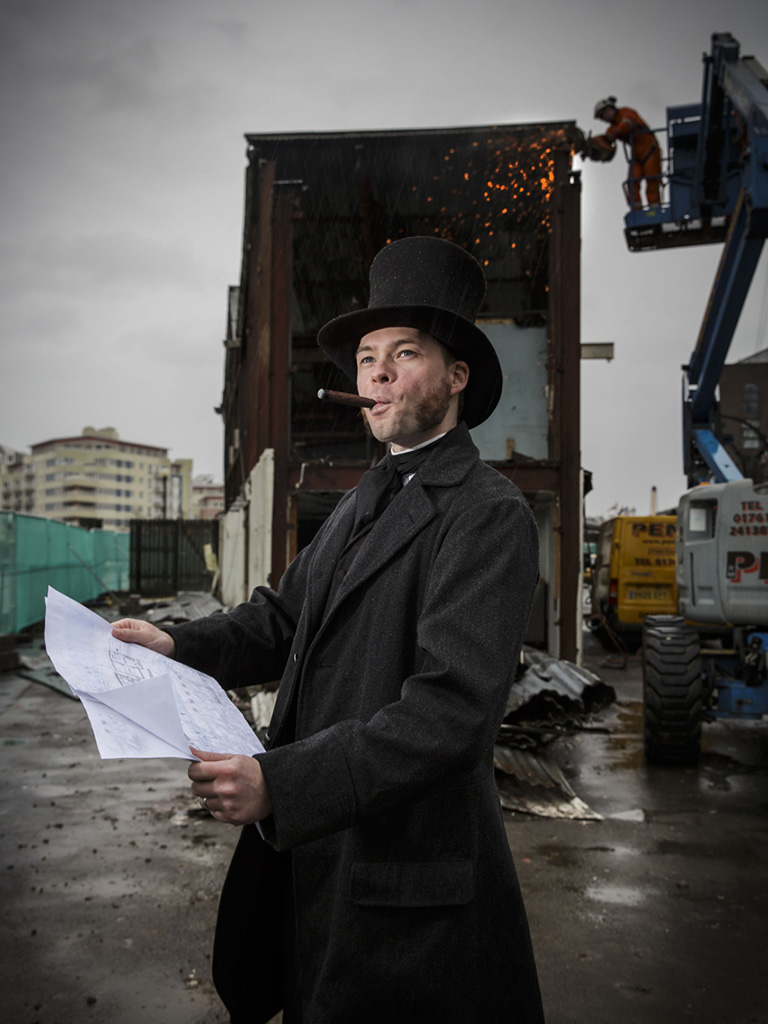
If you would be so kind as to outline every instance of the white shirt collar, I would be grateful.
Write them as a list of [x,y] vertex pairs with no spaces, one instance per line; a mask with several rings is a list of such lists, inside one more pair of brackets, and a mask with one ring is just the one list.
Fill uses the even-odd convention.
[[411,448],[403,449],[397,452],[389,450],[394,459],[401,455],[403,455],[412,452],[437,442],[442,437],[446,436],[447,432],[446,431]]

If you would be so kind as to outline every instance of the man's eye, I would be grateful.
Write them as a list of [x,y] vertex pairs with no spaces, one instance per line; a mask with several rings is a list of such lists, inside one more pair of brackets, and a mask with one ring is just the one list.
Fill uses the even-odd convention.
[[401,349],[403,350],[399,350],[398,355],[414,355],[416,351],[409,349]]

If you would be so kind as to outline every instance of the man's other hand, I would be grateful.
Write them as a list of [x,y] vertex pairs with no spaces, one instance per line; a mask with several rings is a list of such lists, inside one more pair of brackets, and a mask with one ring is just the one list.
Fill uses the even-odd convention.
[[188,771],[194,796],[205,800],[204,806],[217,820],[235,825],[247,824],[262,820],[272,812],[271,802],[259,761],[249,756],[209,752],[190,747],[193,753],[202,760],[190,764]]
[[144,620],[126,618],[114,622],[112,628],[112,635],[123,642],[139,644],[165,656],[172,658],[175,654],[175,641],[169,634],[150,623]]

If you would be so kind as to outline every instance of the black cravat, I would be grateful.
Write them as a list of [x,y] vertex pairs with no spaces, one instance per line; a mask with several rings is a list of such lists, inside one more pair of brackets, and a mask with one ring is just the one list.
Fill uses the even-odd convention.
[[391,452],[375,466],[363,475],[357,487],[357,508],[352,537],[380,516],[398,492],[402,489],[404,476],[412,473],[430,457],[439,444],[438,441],[405,453],[394,456]]
[[355,522],[350,538],[337,563],[325,605],[324,616],[328,614],[336,595],[360,548],[371,525],[384,510],[403,486],[403,477],[413,472],[430,457],[442,439],[395,457],[390,453],[374,467],[363,475],[357,487],[357,504]]

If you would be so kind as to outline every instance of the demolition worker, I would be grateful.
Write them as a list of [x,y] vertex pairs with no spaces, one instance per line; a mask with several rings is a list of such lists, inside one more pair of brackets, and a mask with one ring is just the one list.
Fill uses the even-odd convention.
[[636,111],[628,107],[618,107],[616,97],[610,96],[597,102],[594,109],[594,117],[607,122],[609,126],[604,135],[593,137],[592,142],[612,152],[617,140],[628,145],[630,157],[626,190],[628,202],[632,209],[642,209],[641,181],[645,181],[646,200],[649,206],[660,206],[661,154],[657,139],[650,127]]
[[286,570],[277,591],[258,586],[248,602],[229,612],[162,630],[140,620],[120,620],[114,636],[149,646],[215,677],[225,689],[281,679],[265,752],[252,757],[201,751],[189,770],[193,791],[217,820],[243,827],[222,892],[214,949],[213,980],[235,1024],[264,1024],[283,1007],[285,1024],[542,1024],[543,1013],[526,915],[505,831],[491,757],[522,643],[537,577],[538,541],[534,517],[517,487],[480,460],[468,430],[490,417],[501,395],[502,375],[496,352],[475,321],[486,291],[480,264],[460,246],[434,237],[407,237],[384,247],[371,266],[369,307],[336,318],[320,329],[319,346],[377,403],[363,414],[374,437],[389,445],[389,452],[340,503],[315,537]]

